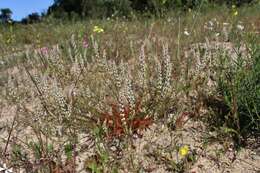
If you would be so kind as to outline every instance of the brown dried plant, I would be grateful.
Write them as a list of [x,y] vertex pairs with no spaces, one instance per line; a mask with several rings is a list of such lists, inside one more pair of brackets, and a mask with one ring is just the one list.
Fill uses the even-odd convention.
[[[139,100],[135,103],[134,109],[133,107],[132,110],[129,104],[125,105],[122,106],[122,104],[118,103],[117,104],[113,103],[110,104],[112,111],[111,113],[107,112],[105,112],[101,113],[101,122],[104,123],[108,131],[107,137],[111,138],[112,137],[119,137],[123,135],[126,135],[128,130],[130,130],[134,133],[138,133],[138,131],[146,128],[150,125],[151,125],[153,121],[151,117],[142,115],[143,113],[141,110],[141,99],[137,99]],[[120,110],[120,105],[123,108],[121,112]]]

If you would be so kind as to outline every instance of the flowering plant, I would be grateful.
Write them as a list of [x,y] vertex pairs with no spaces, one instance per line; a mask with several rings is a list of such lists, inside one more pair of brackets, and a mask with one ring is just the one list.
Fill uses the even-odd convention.
[[187,156],[189,152],[189,147],[187,145],[183,145],[185,146],[180,147],[179,152],[180,156],[183,157]]
[[94,26],[93,32],[98,33],[103,33],[104,31],[104,29],[98,26]]

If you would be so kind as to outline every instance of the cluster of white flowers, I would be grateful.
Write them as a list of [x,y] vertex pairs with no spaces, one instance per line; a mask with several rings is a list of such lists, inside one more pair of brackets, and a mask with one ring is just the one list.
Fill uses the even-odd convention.
[[228,41],[230,32],[232,26],[228,23],[223,23],[223,27],[222,32],[224,36],[225,41]]
[[123,90],[121,89],[119,92],[119,109],[121,120],[125,128],[126,128],[127,122],[126,123],[125,110],[124,99],[124,95],[125,95]]
[[119,73],[118,67],[117,66],[114,61],[109,61],[108,64],[107,68],[108,66],[107,72],[108,70],[108,72],[111,76],[115,82],[117,88],[120,89],[122,86],[122,79]]
[[128,73],[125,79],[125,90],[124,94],[125,92],[125,97],[126,97],[129,103],[131,110],[134,110],[135,106],[135,99],[134,92],[132,86],[132,82],[131,78],[130,73]]
[[158,91],[161,91],[163,86],[162,87],[163,83],[162,68],[162,66],[160,61],[156,56],[155,59],[155,63],[156,69],[157,79],[156,83],[157,81],[156,88]]
[[[120,110],[122,121],[127,122],[124,113],[125,106],[129,106],[133,114],[135,109],[137,97],[142,95],[144,100],[151,99],[150,91],[157,90],[160,96],[167,97],[171,89],[172,75],[172,64],[170,54],[169,56],[168,44],[163,44],[163,49],[161,58],[156,56],[148,59],[145,50],[146,45],[148,45],[147,40],[142,44],[138,60],[133,62],[126,62],[122,60],[118,63],[114,60],[108,60],[105,49],[101,57],[98,44],[92,39],[94,50],[94,57],[93,61],[86,62],[86,65],[90,67],[85,70],[81,71],[81,64],[78,60],[82,59],[82,55],[78,48],[77,44],[74,37],[72,37],[69,48],[70,53],[66,55],[71,58],[70,65],[71,63],[70,74],[73,77],[77,76],[82,72],[82,79],[90,80],[93,77],[97,77],[96,72],[98,73],[99,80],[93,82],[98,84],[91,84],[86,86],[87,81],[80,87],[84,91],[79,91],[78,95],[87,102],[88,106],[97,106],[99,110],[109,109],[107,102],[103,102],[107,95],[111,98],[110,102],[114,103],[116,99],[120,105]],[[42,79],[36,82],[40,90],[45,97],[44,98],[54,115],[57,115],[58,123],[61,123],[65,119],[71,117],[72,110],[70,100],[64,96],[62,87],[58,85],[57,81],[56,81],[53,76],[47,79]],[[60,52],[58,45],[57,47],[49,51],[48,59],[51,63],[51,65],[63,66],[64,69],[69,69],[63,65],[67,63],[61,58],[64,51]],[[137,93],[144,91],[146,93]],[[61,60],[64,63],[60,63]],[[65,93],[66,86],[64,90]]]
[[74,33],[71,37],[71,40],[70,41],[74,56],[75,60],[78,59],[82,59],[82,55],[79,49],[75,40],[75,36]]
[[147,66],[145,60],[145,45],[144,43],[141,47],[141,51],[139,57],[140,68],[139,77],[141,83],[144,89],[148,88],[147,87]]
[[95,53],[95,58],[96,60],[100,58],[99,49],[98,43],[93,39],[92,39],[94,51]]
[[169,56],[168,44],[163,44],[163,82],[164,80],[163,87],[163,93],[162,93],[164,96],[167,95],[171,88],[172,69],[172,65],[170,55]]
[[59,88],[57,82],[54,81],[51,92],[51,94],[55,100],[56,103],[61,111],[61,115],[59,115],[59,122],[63,122],[62,121],[64,117],[62,116],[65,116],[67,118],[71,116],[71,106],[68,104],[67,104],[66,100],[63,95],[62,90],[63,89]]

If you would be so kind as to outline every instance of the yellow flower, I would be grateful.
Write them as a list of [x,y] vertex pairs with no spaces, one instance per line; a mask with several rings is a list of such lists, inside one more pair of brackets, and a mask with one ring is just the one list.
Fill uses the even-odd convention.
[[94,26],[93,32],[99,33],[103,33],[104,31],[104,29],[98,26]]
[[186,145],[182,146],[179,150],[179,154],[183,157],[185,157],[189,152],[189,147]]
[[236,11],[238,10],[234,11],[233,15],[236,16],[238,15],[238,11]]

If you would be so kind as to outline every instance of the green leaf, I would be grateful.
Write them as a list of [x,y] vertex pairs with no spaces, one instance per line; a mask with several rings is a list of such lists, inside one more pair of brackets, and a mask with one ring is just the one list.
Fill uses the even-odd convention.
[[73,152],[73,148],[72,144],[66,144],[64,148],[66,157],[69,159],[73,158],[72,157]]

